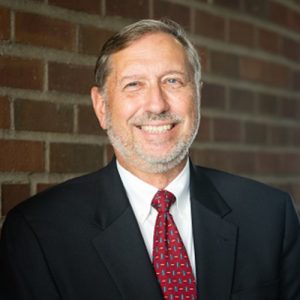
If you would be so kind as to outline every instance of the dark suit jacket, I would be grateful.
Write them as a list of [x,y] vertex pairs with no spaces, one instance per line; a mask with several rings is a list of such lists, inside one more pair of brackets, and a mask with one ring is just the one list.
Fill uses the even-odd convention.
[[[147,252],[133,212],[113,160],[109,166],[95,173],[69,181],[35,196],[12,210],[7,217],[2,234],[0,258],[0,299],[27,300],[123,300],[161,300],[162,296]],[[298,220],[290,198],[287,194],[253,181],[214,170],[198,167],[191,165],[191,196],[192,216],[196,261],[198,294],[200,300],[259,300],[263,299],[300,300],[300,229]]]

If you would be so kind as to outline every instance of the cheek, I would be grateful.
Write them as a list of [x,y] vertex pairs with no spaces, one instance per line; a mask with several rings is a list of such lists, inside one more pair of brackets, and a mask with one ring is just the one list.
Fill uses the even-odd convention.
[[130,96],[123,93],[119,93],[114,97],[114,101],[112,103],[112,112],[113,110],[115,116],[113,118],[118,119],[115,121],[120,122],[122,122],[130,120],[130,119],[141,111],[143,106],[143,102],[142,99],[145,98],[140,95],[135,94]]
[[112,120],[117,124],[123,123],[127,123],[136,113],[138,110],[135,104],[127,101],[125,101],[121,104],[122,103],[119,103],[112,108],[111,113],[112,111],[111,117],[112,115]]
[[182,117],[187,118],[192,117],[195,115],[196,107],[195,101],[193,97],[184,95],[186,96],[178,97],[172,101],[172,106],[173,112],[180,114]]

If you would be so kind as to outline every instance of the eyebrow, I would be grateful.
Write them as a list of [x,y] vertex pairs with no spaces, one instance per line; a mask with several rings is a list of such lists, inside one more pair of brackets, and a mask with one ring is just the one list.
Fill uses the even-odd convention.
[[161,77],[167,76],[170,75],[178,75],[183,76],[187,78],[189,77],[189,76],[188,72],[180,71],[173,70],[171,71],[165,72]]
[[133,75],[128,75],[121,77],[120,81],[119,82],[121,83],[126,80],[139,79],[145,77],[142,75],[135,74]]
[[[121,83],[127,80],[131,80],[142,79],[146,77],[145,75],[140,74],[135,74],[131,75],[126,75],[122,77],[121,78],[119,82]],[[173,70],[169,70],[165,72],[159,77],[163,77],[169,75],[179,75],[188,77],[188,73],[187,73],[183,71]]]

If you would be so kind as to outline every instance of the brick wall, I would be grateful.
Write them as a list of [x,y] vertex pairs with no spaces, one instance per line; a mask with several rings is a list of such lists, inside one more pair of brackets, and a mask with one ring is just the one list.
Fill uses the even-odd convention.
[[279,187],[292,193],[300,204],[300,0],[165,0],[129,0],[125,1],[109,0],[0,0],[0,177],[1,215],[4,216],[11,207],[31,195],[68,178],[97,169],[107,163],[112,152],[104,133],[99,129],[90,104],[89,89],[93,81],[93,68],[100,46],[107,37],[123,26],[139,18],[170,16],[186,28],[201,54],[204,71],[204,82],[202,102],[202,126],[191,153],[194,162],[248,176]]

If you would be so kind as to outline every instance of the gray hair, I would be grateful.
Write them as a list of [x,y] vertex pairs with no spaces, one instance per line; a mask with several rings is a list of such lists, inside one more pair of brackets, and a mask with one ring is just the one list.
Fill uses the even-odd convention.
[[161,32],[169,34],[175,37],[178,40],[185,50],[190,66],[193,72],[195,85],[197,95],[199,92],[199,88],[201,76],[201,67],[197,51],[187,37],[186,33],[182,27],[174,21],[167,19],[158,20],[144,19],[125,27],[106,41],[102,48],[95,67],[95,81],[97,86],[104,92],[106,80],[110,72],[110,64],[109,62],[111,55],[129,46],[133,42],[137,40],[146,34]]

